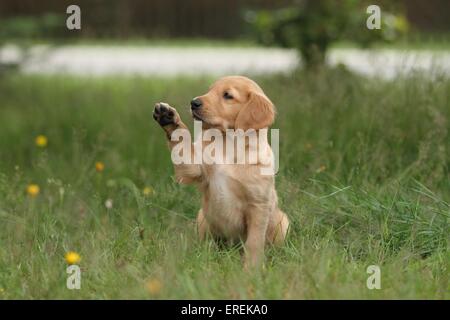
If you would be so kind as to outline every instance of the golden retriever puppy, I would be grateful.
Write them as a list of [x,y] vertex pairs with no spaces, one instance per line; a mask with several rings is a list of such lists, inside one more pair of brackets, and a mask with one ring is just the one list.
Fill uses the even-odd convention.
[[[256,161],[250,162],[251,147],[249,141],[245,141],[244,147],[247,153],[243,162],[210,163],[194,161],[196,145],[201,144],[203,149],[212,143],[213,139],[205,139],[200,135],[199,139],[189,145],[191,149],[190,162],[174,164],[176,178],[179,183],[196,183],[202,194],[202,207],[198,213],[197,222],[199,236],[202,240],[209,234],[216,238],[226,239],[230,241],[244,241],[244,264],[246,268],[260,265],[263,259],[265,244],[279,244],[283,242],[287,233],[289,224],[287,216],[279,209],[273,174],[262,174],[262,169],[273,166],[273,153],[267,139],[267,128],[273,123],[275,115],[274,105],[255,82],[243,76],[227,76],[216,81],[206,94],[194,98],[191,102],[191,112],[194,119],[201,122],[202,130],[213,129],[220,132],[225,155],[233,151],[233,160],[236,160],[236,145],[226,144],[231,129],[241,129],[246,132],[257,133],[259,138],[257,142],[258,154]],[[156,103],[153,116],[166,133],[171,151],[178,143],[172,136],[177,129],[187,129],[176,110],[165,103]]]

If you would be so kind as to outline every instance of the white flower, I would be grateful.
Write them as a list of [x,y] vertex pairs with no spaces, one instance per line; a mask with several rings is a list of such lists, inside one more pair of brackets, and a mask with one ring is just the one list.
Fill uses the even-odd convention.
[[105,202],[105,207],[108,209],[112,209],[113,205],[113,200],[111,199],[107,199]]

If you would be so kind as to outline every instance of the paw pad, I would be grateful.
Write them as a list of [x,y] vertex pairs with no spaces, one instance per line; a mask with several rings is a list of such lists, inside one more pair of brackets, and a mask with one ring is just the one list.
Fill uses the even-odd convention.
[[170,125],[175,123],[176,116],[176,112],[175,109],[164,103],[157,103],[155,106],[153,114],[153,118],[162,126]]

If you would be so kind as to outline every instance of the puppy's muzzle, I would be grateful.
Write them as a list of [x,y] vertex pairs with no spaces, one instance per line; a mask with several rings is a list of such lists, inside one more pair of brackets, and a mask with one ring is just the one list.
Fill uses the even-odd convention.
[[201,108],[202,104],[202,101],[198,98],[196,98],[191,101],[191,109],[192,111],[196,111]]

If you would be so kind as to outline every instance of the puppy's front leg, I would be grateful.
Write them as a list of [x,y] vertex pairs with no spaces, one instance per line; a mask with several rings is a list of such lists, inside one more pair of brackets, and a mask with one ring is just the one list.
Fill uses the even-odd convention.
[[[171,137],[174,131],[178,129],[184,129],[188,130],[187,126],[182,122],[177,110],[166,103],[156,103],[153,114],[153,117],[160,125],[166,133],[170,151],[180,142],[171,140]],[[193,157],[194,148],[191,143],[191,162],[188,164],[174,164],[176,180],[180,183],[188,184],[194,182],[199,182],[201,178],[201,170],[200,165],[194,164]]]
[[247,236],[244,247],[245,252],[244,263],[244,267],[247,271],[252,268],[258,267],[262,264],[264,257],[264,251],[266,234],[268,226],[269,219],[266,213],[267,211],[260,207],[255,207],[250,209],[246,220],[247,226]]

